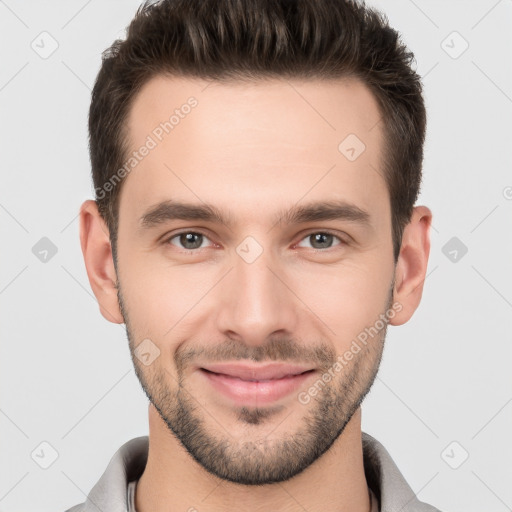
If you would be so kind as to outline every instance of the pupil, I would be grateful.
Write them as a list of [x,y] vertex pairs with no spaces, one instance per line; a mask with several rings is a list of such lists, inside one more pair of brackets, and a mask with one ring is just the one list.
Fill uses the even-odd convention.
[[[201,246],[201,241],[200,237],[202,237],[202,235],[201,234],[191,233],[186,233],[181,235],[181,240],[180,240],[184,247],[188,249],[192,249],[197,248]],[[199,238],[199,242],[198,244],[196,239],[195,245],[193,241],[194,237],[198,237]],[[191,247],[187,245],[190,241],[194,247]]]
[[[197,233],[186,233],[181,235],[181,242],[186,248],[191,249],[197,248],[201,246],[201,239],[202,235]],[[312,235],[315,240],[314,244],[318,243],[322,246],[331,241],[332,235],[325,233],[319,233]],[[190,242],[192,243],[193,247],[186,245]],[[197,238],[194,244],[194,237],[198,237]]]
[[[313,235],[315,238],[315,243],[318,241],[321,245],[322,243],[325,244],[326,242],[326,236],[327,238],[327,242],[329,242],[332,237],[332,235],[325,233],[320,233]],[[322,241],[323,238],[323,243]]]

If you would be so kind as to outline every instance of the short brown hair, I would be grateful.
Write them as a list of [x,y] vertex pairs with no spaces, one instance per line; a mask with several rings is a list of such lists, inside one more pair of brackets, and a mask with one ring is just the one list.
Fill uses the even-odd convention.
[[108,188],[104,186],[124,164],[128,151],[126,119],[137,92],[152,78],[160,74],[212,80],[255,80],[264,78],[319,79],[354,77],[360,80],[372,91],[380,106],[385,144],[383,171],[389,192],[392,216],[393,253],[396,262],[400,249],[403,229],[410,219],[420,189],[426,119],[420,76],[410,67],[414,56],[401,41],[399,33],[389,26],[386,16],[360,2],[348,0],[166,0],[154,2],[147,0],[138,10],[128,28],[126,40],[117,40],[102,54],[102,65],[95,82],[89,113],[89,145],[93,179],[99,211],[108,228],[115,262],[119,207],[119,196],[122,184]]

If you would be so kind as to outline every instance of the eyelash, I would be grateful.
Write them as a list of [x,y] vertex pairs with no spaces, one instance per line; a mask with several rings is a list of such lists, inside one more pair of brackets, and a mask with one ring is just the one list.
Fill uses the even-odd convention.
[[[336,246],[323,249],[318,249],[312,248],[313,251],[318,252],[326,252],[334,249],[339,246],[348,245],[348,243],[339,236],[333,232],[329,230],[317,230],[305,234],[298,243],[302,242],[305,239],[315,234],[323,234],[330,235],[337,239],[340,243]],[[163,243],[173,245],[169,242],[174,239],[184,234],[197,234],[201,235],[209,240],[209,236],[205,233],[199,230],[194,231],[190,230],[184,230],[164,239]],[[186,253],[195,253],[199,252],[203,248],[190,249],[186,249],[182,248],[181,252]]]

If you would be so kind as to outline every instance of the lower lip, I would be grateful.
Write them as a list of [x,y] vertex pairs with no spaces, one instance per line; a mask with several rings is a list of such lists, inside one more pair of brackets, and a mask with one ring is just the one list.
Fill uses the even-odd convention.
[[245,381],[238,378],[211,372],[201,369],[200,371],[208,380],[214,388],[232,400],[238,405],[256,405],[268,404],[278,400],[290,394],[295,391],[308,379],[316,372],[310,371],[299,375],[289,376],[278,379],[263,381]]

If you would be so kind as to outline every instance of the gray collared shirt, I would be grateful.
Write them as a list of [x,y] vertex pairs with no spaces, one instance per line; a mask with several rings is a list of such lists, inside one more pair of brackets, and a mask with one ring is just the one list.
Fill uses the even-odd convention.
[[[145,467],[148,455],[149,439],[147,435],[132,439],[122,445],[112,458],[103,474],[90,492],[85,502],[69,508],[65,512],[129,512],[130,501],[133,497],[134,485],[129,486],[130,482],[136,481],[141,475]],[[418,500],[396,465],[390,455],[381,443],[367,433],[362,432],[364,467],[367,482],[378,506],[377,510],[381,512],[440,512],[439,509]]]

